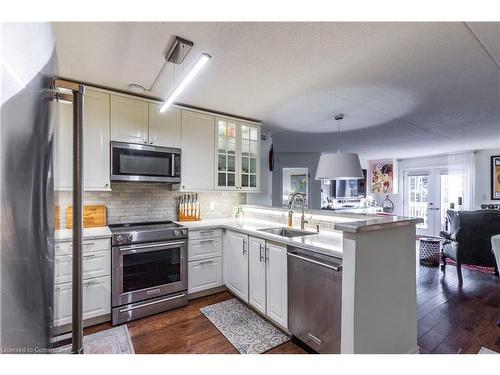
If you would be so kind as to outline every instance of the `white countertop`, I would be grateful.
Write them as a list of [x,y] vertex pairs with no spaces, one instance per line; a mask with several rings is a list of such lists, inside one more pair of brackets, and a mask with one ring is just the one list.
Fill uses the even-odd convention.
[[[112,234],[107,226],[103,227],[83,228],[83,238],[85,239],[106,238],[110,238]],[[68,241],[72,239],[72,229],[60,229],[55,231],[54,237],[55,241]]]
[[182,225],[189,229],[214,229],[219,228],[233,230],[275,242],[298,247],[338,258],[342,258],[342,243],[343,237],[341,232],[320,231],[319,233],[313,232],[314,234],[299,237],[288,238],[260,231],[259,229],[284,227],[284,225],[279,223],[252,219],[206,219],[201,221],[191,222],[178,222]]
[[[342,210],[338,211],[332,210],[327,210],[305,209],[305,215],[320,216],[333,218],[335,230],[354,233],[378,230],[407,225],[415,225],[424,221],[420,218],[403,217],[390,214],[378,213],[373,213],[368,210],[365,212],[349,212],[349,210]],[[248,205],[242,205],[243,211],[248,210],[254,210],[263,211],[288,213],[288,209],[281,207],[272,207]],[[296,213],[300,213],[300,210],[296,210]]]

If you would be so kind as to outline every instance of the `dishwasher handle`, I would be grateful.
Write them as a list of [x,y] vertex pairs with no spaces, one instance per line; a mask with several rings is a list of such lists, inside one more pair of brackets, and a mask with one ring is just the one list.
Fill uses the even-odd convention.
[[291,252],[287,252],[287,256],[288,256],[302,260],[308,262],[327,268],[338,272],[342,271],[342,265],[332,265],[318,261],[314,259],[302,255],[298,255],[296,254]]

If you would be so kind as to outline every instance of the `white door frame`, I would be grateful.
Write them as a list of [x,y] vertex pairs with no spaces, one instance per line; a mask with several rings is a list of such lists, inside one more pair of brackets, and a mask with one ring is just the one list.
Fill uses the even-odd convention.
[[447,166],[433,166],[426,168],[421,167],[415,168],[409,168],[402,170],[403,181],[402,192],[402,204],[404,216],[408,216],[408,200],[407,196],[408,192],[408,186],[409,176],[422,175],[428,175],[428,198],[429,196],[428,205],[427,222],[427,229],[422,229],[417,227],[417,235],[421,236],[438,237],[441,229],[440,223],[441,215],[440,210],[445,208],[440,207],[441,201],[441,189],[440,185],[441,181],[440,176],[444,173],[450,172]]

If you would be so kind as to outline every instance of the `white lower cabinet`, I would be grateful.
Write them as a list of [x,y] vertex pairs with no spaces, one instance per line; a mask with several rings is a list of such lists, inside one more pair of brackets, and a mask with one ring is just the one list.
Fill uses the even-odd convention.
[[[83,314],[84,325],[86,320],[99,317],[100,322],[106,320],[111,312],[111,238],[85,238],[82,242],[82,248]],[[54,273],[54,296],[53,327],[60,327],[71,323],[72,317],[72,242],[67,240],[55,242]]]
[[253,237],[249,237],[249,303],[256,309],[264,314],[266,313],[266,245],[265,240]]
[[214,288],[219,287],[223,285],[223,269],[222,254],[223,250],[222,243],[222,231],[219,229],[215,230],[189,230],[188,253],[188,293],[191,294],[208,290]]
[[236,295],[246,302],[248,302],[249,287],[248,280],[248,235],[228,230],[226,234],[224,252],[224,262],[225,282],[228,289]]
[[[82,277],[84,280],[92,278],[106,276],[110,274],[111,264],[111,253],[108,251],[99,251],[97,252],[90,252],[82,255]],[[56,256],[54,269],[55,279],[55,284],[59,284],[73,281],[72,280],[72,255]]]
[[207,239],[193,240],[189,240],[188,261],[193,261],[218,257],[222,256],[222,238],[209,238]]
[[287,329],[288,323],[287,247],[282,245],[259,238],[227,230],[224,243],[225,244],[223,260],[224,264],[224,282],[230,291],[282,327]]
[[[111,276],[105,276],[83,281],[83,320],[111,313]],[[59,326],[71,323],[72,319],[72,282],[60,284],[55,286],[54,297],[54,326]]]
[[190,294],[221,286],[222,284],[222,259],[219,257],[213,259],[188,262],[188,293]]
[[287,268],[287,250],[286,246],[266,242],[266,315],[273,320],[287,329],[288,323],[288,301]]

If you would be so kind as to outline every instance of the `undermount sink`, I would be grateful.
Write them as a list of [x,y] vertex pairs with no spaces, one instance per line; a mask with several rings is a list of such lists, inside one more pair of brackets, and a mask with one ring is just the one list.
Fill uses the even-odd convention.
[[304,230],[293,229],[286,227],[282,227],[278,228],[273,228],[259,229],[259,232],[260,231],[280,236],[289,238],[294,237],[306,236],[309,235],[316,234],[315,232],[303,231]]

